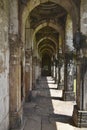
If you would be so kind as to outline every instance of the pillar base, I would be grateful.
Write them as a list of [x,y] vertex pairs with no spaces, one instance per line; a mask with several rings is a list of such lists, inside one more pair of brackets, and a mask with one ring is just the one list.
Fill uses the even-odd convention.
[[76,126],[81,128],[82,127],[87,127],[87,111],[79,110],[78,109],[76,104],[74,107],[73,115],[73,119],[74,123]]
[[28,102],[31,102],[32,98],[32,91],[29,91],[28,100]]
[[64,88],[64,84],[60,83],[57,87],[58,90],[63,90]]
[[64,89],[63,94],[63,100],[66,101],[75,101],[75,93],[72,91],[65,91]]
[[21,127],[23,124],[23,113],[21,109],[19,112],[14,112],[13,114],[13,111],[11,115],[10,116],[10,128],[11,130],[16,129],[22,128]]

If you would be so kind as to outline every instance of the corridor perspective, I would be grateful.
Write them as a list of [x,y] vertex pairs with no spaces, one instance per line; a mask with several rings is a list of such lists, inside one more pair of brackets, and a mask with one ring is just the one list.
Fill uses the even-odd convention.
[[87,0],[0,0],[0,130],[67,130],[87,130]]
[[87,130],[87,128],[79,128],[75,127],[72,119],[73,105],[75,105],[75,102],[71,101],[73,102],[67,101],[69,102],[62,101],[62,90],[58,90],[56,85],[52,77],[42,77],[40,78],[35,90],[32,91],[32,98],[31,102],[25,103],[24,108],[24,113],[25,123],[24,128],[23,130],[56,130]]

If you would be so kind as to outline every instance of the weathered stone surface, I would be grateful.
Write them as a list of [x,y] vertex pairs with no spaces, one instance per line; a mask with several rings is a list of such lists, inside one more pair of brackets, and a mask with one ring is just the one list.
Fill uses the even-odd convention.
[[86,0],[82,1],[84,0],[81,0],[81,11],[80,9],[81,13],[81,32],[83,32],[83,34],[87,34],[87,21],[86,23],[87,17],[87,9],[86,11],[87,5],[87,1]]
[[75,93],[71,91],[63,91],[63,100],[66,101],[75,101]]
[[9,19],[9,14],[8,10],[9,10],[8,0],[0,0],[0,130],[8,130],[9,128],[9,49],[8,44],[9,46],[8,41],[8,35],[9,23],[8,25]]
[[75,104],[74,109],[73,116],[73,120],[76,126],[79,127],[87,127],[87,111],[78,110],[77,106]]
[[[38,129],[43,130],[65,130],[63,129],[72,130],[86,130],[87,128],[78,128],[74,126],[73,127],[72,121],[72,117],[71,119],[73,108],[74,103],[72,102],[67,102],[60,100],[59,100],[62,95],[62,92],[60,95],[60,90],[52,89],[51,92],[50,90],[54,85],[54,89],[56,87],[55,84],[51,84],[51,78],[47,78],[47,81],[43,78],[39,81],[38,88],[36,88],[36,90],[40,89],[41,92],[43,89],[44,95],[42,95],[44,96],[38,95],[32,99],[30,103],[25,103],[24,108],[24,116],[26,117],[26,121],[25,125],[24,130],[34,130]],[[48,93],[48,97],[45,96],[45,88]],[[48,81],[48,85],[46,82]],[[47,89],[48,88],[50,89]],[[50,94],[49,93],[50,92]]]

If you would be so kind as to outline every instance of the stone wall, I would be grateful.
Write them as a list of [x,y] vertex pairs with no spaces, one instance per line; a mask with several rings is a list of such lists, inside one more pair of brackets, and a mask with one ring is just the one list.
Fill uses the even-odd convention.
[[87,34],[87,0],[81,0],[81,7],[80,11],[81,17],[81,31],[83,34]]
[[8,40],[8,25],[9,19],[8,14],[9,16],[8,5],[8,0],[0,0],[0,130],[8,130],[9,128],[9,55]]

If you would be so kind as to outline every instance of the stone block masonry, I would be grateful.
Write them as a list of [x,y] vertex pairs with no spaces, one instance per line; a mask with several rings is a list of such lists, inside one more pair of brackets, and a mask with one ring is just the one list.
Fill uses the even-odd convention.
[[8,5],[9,7],[8,0],[0,0],[0,130],[8,130],[9,128],[9,54],[8,39],[8,31],[9,25],[8,27],[9,23],[8,25],[9,21],[9,10]]

